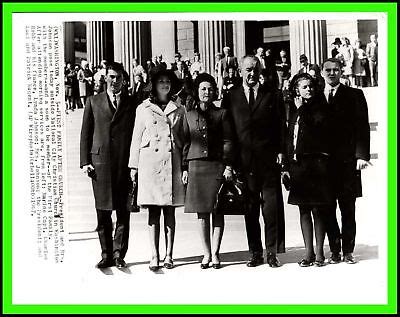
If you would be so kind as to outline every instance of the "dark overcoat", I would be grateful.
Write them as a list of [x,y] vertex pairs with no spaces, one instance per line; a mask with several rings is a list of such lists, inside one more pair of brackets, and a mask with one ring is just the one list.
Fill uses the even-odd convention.
[[315,99],[297,109],[292,101],[289,105],[289,115],[287,139],[287,157],[289,165],[291,187],[287,203],[299,205],[324,205],[334,203],[334,198],[331,180],[331,169],[330,165],[331,155],[331,130],[328,110],[328,106]]
[[[350,87],[340,84],[334,97],[333,102],[329,107],[329,116],[331,120],[332,152],[332,161],[333,165],[332,170],[334,177],[335,194],[337,198],[350,199],[362,196],[361,177],[360,171],[356,170],[356,165],[357,159],[370,160],[370,129],[368,115],[368,109],[366,100],[362,90]],[[327,104],[325,97],[321,91],[320,95],[321,101]]]
[[81,169],[84,165],[91,164],[95,167],[95,174],[92,180],[96,209],[108,210],[123,209],[126,202],[129,174],[128,165],[131,141],[135,118],[135,103],[133,99],[125,95],[121,95],[121,101],[116,111],[114,112],[106,91],[88,98],[84,111],[81,134],[80,149],[80,163]]

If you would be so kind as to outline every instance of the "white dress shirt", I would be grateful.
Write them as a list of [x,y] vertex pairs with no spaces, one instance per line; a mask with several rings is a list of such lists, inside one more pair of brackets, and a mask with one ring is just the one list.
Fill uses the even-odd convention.
[[[121,100],[121,90],[119,93],[115,94],[114,95],[111,91],[107,90],[107,93],[109,97],[114,108],[117,109],[120,104]],[[117,108],[115,107],[114,102],[114,96],[116,96],[117,104]]]
[[329,99],[329,94],[332,89],[332,94],[334,97],[336,93],[338,88],[340,85],[340,83],[333,87],[327,83],[326,82],[324,90],[324,94],[328,103]]

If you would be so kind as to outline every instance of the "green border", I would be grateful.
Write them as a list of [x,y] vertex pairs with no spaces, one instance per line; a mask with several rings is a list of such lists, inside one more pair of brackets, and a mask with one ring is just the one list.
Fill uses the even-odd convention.
[[[391,314],[397,312],[397,73],[397,3],[391,3],[336,3],[280,3],[126,3],[3,3],[3,10],[3,142],[3,275],[3,313],[102,313],[244,313],[287,313],[291,314],[308,313],[362,313],[366,314],[381,313]],[[388,303],[384,305],[12,305],[12,298],[12,185],[12,67],[12,14],[24,12],[76,12],[79,5],[79,12],[229,12],[277,12],[380,12],[388,14]]]

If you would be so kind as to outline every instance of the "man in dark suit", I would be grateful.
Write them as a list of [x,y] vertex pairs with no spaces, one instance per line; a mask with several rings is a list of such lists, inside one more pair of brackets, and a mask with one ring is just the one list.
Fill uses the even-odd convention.
[[250,205],[250,211],[245,217],[246,229],[250,255],[247,266],[252,267],[263,264],[263,251],[259,218],[261,207],[265,225],[265,239],[267,254],[267,263],[272,267],[281,266],[275,254],[285,252],[284,239],[284,216],[281,204],[280,169],[279,165],[282,161],[282,154],[284,150],[284,140],[285,122],[282,113],[283,109],[283,101],[280,94],[277,90],[267,90],[258,83],[260,71],[260,64],[258,58],[254,56],[244,56],[241,65],[241,73],[244,81],[241,86],[231,90],[223,99],[222,107],[228,109],[233,121],[238,146],[240,163],[236,166],[242,174],[249,191]]
[[336,218],[336,203],[330,207],[327,213],[327,233],[332,254],[329,263],[337,263],[341,261],[341,251],[343,251],[343,261],[350,264],[356,263],[353,254],[355,243],[356,228],[355,215],[355,199],[362,196],[361,185],[361,170],[369,166],[370,154],[370,130],[367,104],[362,90],[349,87],[340,83],[341,71],[340,59],[330,58],[323,63],[322,74],[325,81],[325,87],[320,96],[322,102],[328,103],[332,128],[332,179],[338,204],[340,209],[342,222],[342,234],[340,230]]
[[191,76],[189,71],[188,70],[185,66],[185,63],[182,61],[178,61],[176,65],[177,69],[174,72],[177,77],[182,83],[187,80],[191,80]]
[[260,65],[261,69],[265,69],[266,68],[265,53],[263,48],[262,47],[258,47],[256,51],[256,55],[255,56],[259,59],[260,63]]
[[227,46],[223,48],[224,56],[224,57],[221,61],[222,68],[222,72],[223,78],[227,77],[228,75],[228,70],[229,68],[233,68],[235,72],[235,76],[238,76],[238,61],[236,57],[231,54],[231,49]]
[[314,69],[317,73],[316,75],[318,76],[320,75],[320,71],[318,65],[314,64],[310,64],[306,55],[305,54],[301,54],[300,57],[300,66],[301,66],[298,72],[298,74],[305,73],[309,73],[311,72],[309,71]]
[[[128,192],[129,172],[128,163],[131,139],[133,130],[135,111],[135,104],[124,91],[123,86],[123,76],[124,70],[122,64],[112,62],[107,67],[106,78],[107,90],[89,98],[86,103],[83,118],[80,143],[80,166],[92,180],[98,224],[97,229],[102,252],[102,260],[97,264],[97,268],[105,268],[115,265],[119,268],[123,268],[127,265],[123,260],[128,248],[129,230],[129,213],[126,207]],[[114,238],[112,236],[112,220],[111,216],[112,210],[116,210],[117,220]]]

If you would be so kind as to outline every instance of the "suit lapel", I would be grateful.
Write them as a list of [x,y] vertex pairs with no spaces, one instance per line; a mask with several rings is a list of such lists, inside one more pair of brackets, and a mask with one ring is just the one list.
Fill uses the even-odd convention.
[[121,115],[125,110],[125,109],[127,106],[128,98],[127,98],[121,94],[121,97],[120,104],[117,108],[113,116],[112,121],[113,122],[115,122]]
[[240,96],[242,100],[242,101],[237,104],[245,106],[246,110],[250,109],[249,108],[249,104],[246,96],[244,91],[244,87],[242,86],[241,85],[239,91],[238,91]]
[[266,100],[265,102],[267,102],[270,98],[270,94],[263,91],[262,87],[260,85],[259,87],[256,100],[255,101],[253,108],[251,109],[253,113],[259,107],[261,103],[265,96]]
[[337,90],[335,96],[334,94],[333,103],[334,107],[337,108],[342,104],[342,103],[338,101],[343,100],[343,96],[344,96],[346,92],[345,91],[346,89],[344,85],[340,84]]
[[111,109],[110,108],[109,100],[108,97],[107,92],[104,92],[98,95],[101,99],[100,98],[99,108],[106,114],[109,119],[112,119],[113,117],[113,113]]

